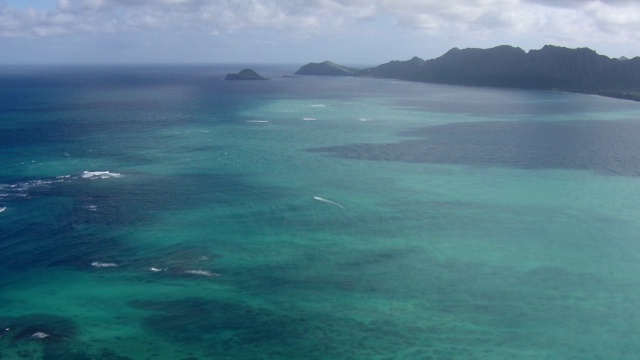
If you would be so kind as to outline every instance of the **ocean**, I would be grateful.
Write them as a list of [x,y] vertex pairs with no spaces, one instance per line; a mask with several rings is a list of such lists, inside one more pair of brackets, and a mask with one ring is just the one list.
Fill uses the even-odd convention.
[[298,66],[255,65],[250,66],[271,81],[223,81],[224,74],[241,70],[238,65],[66,66],[15,66],[0,69],[0,359],[172,359],[637,359],[640,349],[640,103],[571,93],[451,86],[351,77],[288,77]]

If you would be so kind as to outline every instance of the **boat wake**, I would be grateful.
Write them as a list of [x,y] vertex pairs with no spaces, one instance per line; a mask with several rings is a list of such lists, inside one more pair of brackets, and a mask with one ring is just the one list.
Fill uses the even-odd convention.
[[334,205],[340,208],[344,208],[345,207],[341,204],[324,198],[318,196],[314,196],[314,199],[318,201]]

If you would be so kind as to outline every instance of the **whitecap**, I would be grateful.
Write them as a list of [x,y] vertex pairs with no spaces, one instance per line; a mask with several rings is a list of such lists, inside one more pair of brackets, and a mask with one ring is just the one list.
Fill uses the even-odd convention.
[[33,180],[26,182],[20,183],[13,186],[17,191],[27,190],[33,187],[41,187],[52,184],[53,183],[62,181],[62,180],[40,179],[38,180]]
[[246,122],[253,123],[267,123],[270,121],[264,120],[249,120]]
[[359,118],[358,120],[362,122],[371,121],[371,119],[363,117]]
[[322,104],[313,104],[312,107],[326,107],[326,105]]
[[150,270],[148,271],[154,272],[158,272],[163,271],[166,269],[155,268],[157,267],[152,267],[148,269]]
[[45,178],[41,179],[31,180],[9,184],[0,184],[0,189],[3,193],[0,193],[0,198],[24,197],[28,197],[30,196],[29,192],[34,189],[47,189],[50,185],[66,181],[66,179],[70,178],[70,175],[65,175],[63,176],[58,176],[54,178]]
[[302,121],[313,121],[317,120],[314,118],[310,118],[306,117],[302,119],[304,120]]
[[50,336],[49,334],[42,332],[37,332],[33,334],[32,333],[31,338],[43,339]]
[[91,263],[91,266],[99,268],[110,267],[117,267],[118,265],[114,263],[97,262],[97,261]]
[[6,207],[0,207],[0,213],[4,212],[6,209]]
[[119,173],[113,173],[109,171],[84,171],[82,175],[82,178],[89,179],[100,179],[115,178],[123,176]]
[[216,277],[221,276],[221,274],[215,273],[209,271],[203,270],[188,270],[183,272],[186,274],[190,274],[203,276],[210,277]]

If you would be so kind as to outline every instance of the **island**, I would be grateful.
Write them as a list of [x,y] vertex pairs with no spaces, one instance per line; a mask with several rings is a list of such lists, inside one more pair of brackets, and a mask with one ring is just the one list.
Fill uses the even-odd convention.
[[[432,83],[472,86],[503,87],[561,91],[592,94],[631,100],[640,101],[640,57],[630,58],[610,58],[587,48],[572,49],[558,46],[548,45],[538,50],[525,51],[520,48],[504,45],[486,49],[471,48],[463,49],[453,48],[440,57],[428,60],[417,57],[404,61],[392,61],[375,67],[353,72],[351,76],[373,77]],[[311,63],[300,68],[297,74],[306,75]],[[329,62],[334,69],[341,66]],[[334,75],[327,72],[323,75]]]
[[330,61],[325,61],[320,63],[310,63],[301,67],[294,75],[304,75],[327,76],[352,76],[361,70],[336,64]]
[[262,76],[258,74],[258,73],[251,69],[244,69],[238,73],[232,74],[234,73],[228,73],[224,78],[224,80],[268,80],[268,78]]

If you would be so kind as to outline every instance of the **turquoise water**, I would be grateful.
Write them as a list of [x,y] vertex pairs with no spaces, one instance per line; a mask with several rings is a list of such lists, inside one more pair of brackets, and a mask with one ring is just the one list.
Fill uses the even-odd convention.
[[262,82],[225,82],[220,79],[235,66],[150,67],[6,68],[0,71],[0,220],[0,359],[635,359],[640,351],[640,132],[640,103],[576,94],[458,87],[355,78],[280,77],[296,67],[258,66],[253,69],[274,79]]

